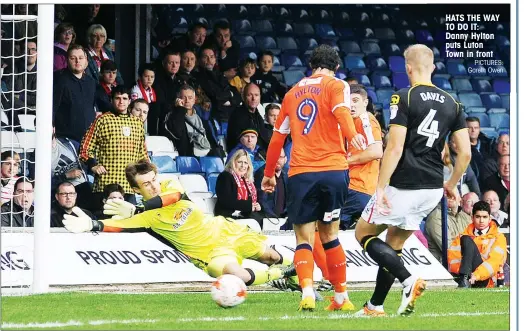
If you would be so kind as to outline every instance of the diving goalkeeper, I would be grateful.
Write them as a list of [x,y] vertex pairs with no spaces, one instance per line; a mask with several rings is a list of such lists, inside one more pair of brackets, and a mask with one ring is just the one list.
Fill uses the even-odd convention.
[[[65,215],[63,220],[66,230],[76,233],[93,231],[98,232],[135,232],[150,229],[165,240],[163,240],[189,257],[194,265],[203,270],[212,277],[217,277],[223,274],[232,274],[238,276],[248,285],[258,285],[284,277],[285,269],[279,265],[288,265],[292,261],[284,261],[283,256],[265,243],[266,237],[249,229],[246,225],[240,225],[220,216],[216,217],[204,215],[193,202],[187,200],[182,188],[178,185],[180,192],[178,192],[174,180],[170,185],[158,182],[156,166],[147,160],[141,160],[126,167],[126,177],[133,190],[144,197],[144,206],[149,206],[148,201],[154,201],[162,207],[135,214],[134,206],[124,203],[120,205],[120,210],[111,200],[113,218],[101,221],[93,220],[79,210],[73,210],[79,216]],[[252,259],[273,267],[266,270],[256,270],[241,267],[242,259]],[[169,197],[169,203],[160,201]]]

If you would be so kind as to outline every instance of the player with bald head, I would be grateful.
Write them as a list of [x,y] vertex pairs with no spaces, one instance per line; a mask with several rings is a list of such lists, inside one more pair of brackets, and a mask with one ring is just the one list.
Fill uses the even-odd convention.
[[[420,223],[438,204],[444,193],[451,199],[459,203],[460,199],[456,190],[457,183],[468,166],[471,156],[471,150],[462,107],[452,96],[432,84],[431,75],[434,69],[434,58],[432,50],[424,45],[419,44],[410,46],[405,50],[406,70],[411,87],[402,89],[392,95],[390,106],[391,113],[388,142],[382,161],[376,191],[370,200],[357,223],[355,235],[368,255],[379,265],[375,290],[371,298],[357,315],[379,316],[384,315],[383,303],[396,277],[403,285],[401,303],[396,314],[407,315],[413,313],[415,302],[422,294],[426,286],[425,281],[410,273],[403,264],[401,254],[404,243],[412,233],[420,228]],[[441,153],[449,133],[453,134],[457,154],[452,175],[447,182],[444,182]],[[386,241],[378,238],[378,234],[387,227]]]

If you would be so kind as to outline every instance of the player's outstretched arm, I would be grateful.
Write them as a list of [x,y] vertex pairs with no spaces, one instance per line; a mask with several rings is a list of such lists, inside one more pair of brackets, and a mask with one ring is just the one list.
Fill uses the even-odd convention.
[[147,228],[151,227],[151,222],[153,215],[151,212],[142,213],[129,218],[116,220],[110,219],[101,221],[97,220],[93,220],[78,207],[74,207],[73,210],[74,215],[64,215],[64,219],[63,222],[66,229],[71,232],[75,233],[90,232],[90,231],[97,232],[136,232],[143,231]]
[[393,173],[397,166],[400,159],[402,155],[407,131],[406,127],[399,125],[391,125],[389,131],[389,137],[385,152],[382,161],[379,173],[377,188],[383,189],[388,184]]

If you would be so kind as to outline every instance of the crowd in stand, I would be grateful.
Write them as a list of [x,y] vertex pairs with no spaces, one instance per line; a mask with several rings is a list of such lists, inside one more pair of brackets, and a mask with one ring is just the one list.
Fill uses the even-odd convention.
[[[288,89],[272,75],[273,55],[270,50],[262,50],[255,59],[240,59],[240,46],[232,37],[233,30],[227,21],[219,20],[212,26],[212,33],[207,35],[209,27],[200,22],[194,23],[183,36],[157,36],[157,59],[152,63],[142,63],[136,81],[124,82],[115,60],[114,42],[105,27],[98,22],[97,16],[103,5],[85,5],[85,14],[78,16],[79,10],[69,12],[57,4],[57,24],[55,30],[53,92],[52,198],[51,226],[61,227],[63,213],[71,213],[73,205],[79,206],[95,218],[103,218],[102,205],[108,198],[117,198],[135,202],[135,193],[126,180],[124,170],[127,164],[148,157],[145,135],[162,135],[172,140],[179,156],[215,156],[225,160],[225,171],[218,176],[216,187],[217,201],[214,213],[222,216],[244,218],[286,217],[285,191],[291,141],[288,137],[277,166],[277,184],[275,192],[268,194],[260,190],[266,152],[280,108],[279,104]],[[448,200],[448,244],[469,225],[472,205],[480,199],[490,204],[492,219],[501,227],[509,227],[509,196],[510,189],[509,166],[509,133],[501,133],[496,142],[480,132],[480,119],[468,116],[467,121],[473,158],[458,189],[462,197],[461,204]],[[23,41],[5,50],[2,40],[2,105],[13,131],[21,131],[18,114],[36,113],[36,56],[38,43],[35,29],[6,24]],[[33,191],[35,183],[20,170],[21,159],[16,150],[8,150],[2,146],[1,165],[2,226],[33,226]],[[427,218],[424,233],[431,252],[440,260],[441,254],[441,213],[439,205]],[[454,163],[454,143],[451,139],[443,152],[444,172],[449,176]],[[28,54],[13,62],[6,54]],[[347,77],[348,84],[357,83],[353,77]],[[383,118],[380,125],[385,132]],[[371,101],[369,111],[374,112]]]

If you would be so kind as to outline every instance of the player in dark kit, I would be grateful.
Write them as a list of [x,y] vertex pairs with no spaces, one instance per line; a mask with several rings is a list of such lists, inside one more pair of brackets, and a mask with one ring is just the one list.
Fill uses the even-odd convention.
[[[364,249],[379,265],[375,290],[371,298],[357,314],[361,315],[378,316],[385,315],[382,305],[396,277],[403,285],[401,304],[396,313],[403,315],[408,315],[413,312],[415,302],[425,289],[426,285],[425,281],[411,274],[402,263],[401,252],[404,243],[414,230],[418,230],[421,222],[438,204],[444,193],[458,202],[460,197],[455,195],[454,188],[469,164],[471,156],[468,132],[465,128],[465,120],[461,105],[455,101],[451,95],[431,84],[431,75],[434,69],[434,53],[425,45],[418,44],[408,47],[405,51],[406,69],[412,88],[402,89],[391,97],[391,116],[388,143],[382,160],[376,192],[369,202],[357,224],[355,236]],[[457,145],[457,157],[451,178],[444,184],[441,155],[447,135],[452,134]],[[386,227],[388,228],[385,242],[376,236]]]

